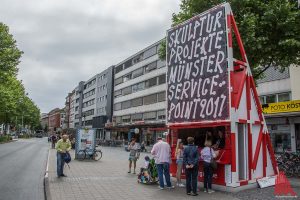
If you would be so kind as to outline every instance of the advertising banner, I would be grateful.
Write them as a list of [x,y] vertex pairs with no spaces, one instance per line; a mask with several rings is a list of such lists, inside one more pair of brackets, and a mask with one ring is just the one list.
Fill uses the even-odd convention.
[[220,6],[196,16],[185,22],[169,30],[167,34],[167,57],[166,61],[167,65],[167,82],[168,86],[167,97],[168,104],[167,113],[167,123],[194,122],[216,120],[224,120],[229,118],[229,84],[227,52],[227,40],[226,23],[225,6]]
[[95,149],[96,143],[96,138],[95,129],[89,129],[84,128],[80,129],[77,129],[76,138],[76,142],[75,146],[76,156],[80,150],[84,150],[87,149],[87,151],[92,151]]
[[287,112],[300,112],[300,100],[296,100],[292,101],[288,101],[284,102],[272,103],[262,105],[262,107],[263,113],[268,114],[282,113]]

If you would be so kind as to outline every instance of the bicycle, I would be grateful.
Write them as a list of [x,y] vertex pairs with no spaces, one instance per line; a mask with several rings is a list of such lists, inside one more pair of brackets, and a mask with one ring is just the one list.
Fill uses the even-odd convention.
[[94,159],[92,160],[99,161],[102,157],[102,151],[99,149],[95,149],[92,153],[91,151],[93,150],[87,149],[83,149],[85,150],[80,150],[77,155],[78,160],[82,161],[83,160],[87,158],[88,157],[90,159]]

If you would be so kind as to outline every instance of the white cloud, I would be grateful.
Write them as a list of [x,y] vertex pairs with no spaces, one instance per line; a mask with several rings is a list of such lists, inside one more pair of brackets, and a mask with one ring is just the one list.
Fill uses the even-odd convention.
[[65,96],[77,85],[79,81],[88,79],[95,74],[100,72],[112,65],[120,62],[136,52],[161,39],[165,34],[171,23],[172,13],[178,12],[179,6],[179,0],[58,0],[1,0],[0,5],[0,21],[8,25],[17,42],[20,49],[25,51],[20,65],[19,78],[23,80],[30,97],[34,100],[41,109],[42,112],[47,112],[56,107],[62,107],[64,104]]

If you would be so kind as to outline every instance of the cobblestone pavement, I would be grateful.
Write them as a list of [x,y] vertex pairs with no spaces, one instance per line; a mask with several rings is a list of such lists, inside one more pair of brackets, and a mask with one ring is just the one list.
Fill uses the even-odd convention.
[[[103,200],[115,200],[119,199],[130,200],[170,199],[174,200],[191,199],[229,199],[267,199],[264,197],[269,197],[272,195],[274,197],[272,188],[262,190],[251,190],[234,194],[231,194],[223,192],[217,192],[210,194],[199,192],[199,197],[193,197],[185,195],[185,188],[176,188],[172,190],[159,190],[157,185],[148,185],[138,184],[136,175],[130,174],[127,173],[128,167],[128,153],[120,148],[103,147],[102,149],[103,153],[103,157],[99,162],[91,161],[81,161],[73,160],[70,164],[70,170],[66,165],[65,170],[65,174],[69,177],[57,179],[56,174],[56,154],[55,150],[50,150],[49,169],[49,187],[50,195],[52,200],[72,200],[77,199],[90,200],[94,199]],[[137,164],[138,168],[143,165],[143,159],[139,159]],[[144,157],[143,152],[140,158]],[[257,191],[261,191],[263,194],[258,193]]]

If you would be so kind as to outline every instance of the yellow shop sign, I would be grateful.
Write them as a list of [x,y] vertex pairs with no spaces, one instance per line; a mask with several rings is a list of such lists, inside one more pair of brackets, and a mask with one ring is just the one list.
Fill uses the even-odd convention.
[[289,112],[300,112],[300,100],[296,100],[294,101],[290,101],[274,103],[264,104],[262,107],[263,113],[268,114],[276,113]]

